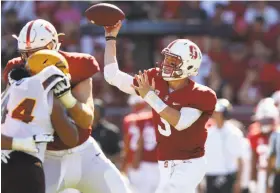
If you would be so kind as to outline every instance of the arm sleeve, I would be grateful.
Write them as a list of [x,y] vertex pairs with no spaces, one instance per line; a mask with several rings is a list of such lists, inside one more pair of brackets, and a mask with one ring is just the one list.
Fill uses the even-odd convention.
[[87,60],[85,68],[86,72],[85,70],[86,77],[84,79],[90,78],[91,77],[95,74],[100,71],[99,63],[97,61],[94,56],[89,55],[87,59]]
[[183,107],[180,111],[180,118],[175,128],[180,131],[188,128],[189,127],[201,116],[202,112],[202,111],[199,110],[194,108],[187,107]]
[[104,67],[104,76],[106,81],[110,84],[117,87],[118,88],[122,91],[128,94],[136,94],[135,90],[130,86],[133,84],[134,78],[131,76],[119,70],[118,65],[117,63],[111,63],[113,64],[109,64]]
[[85,54],[80,57],[78,57],[74,60],[70,62],[75,63],[70,66],[71,82],[74,85],[72,86],[76,86],[79,83],[87,79],[92,77],[95,74],[100,71],[99,65],[97,61],[93,56],[86,54]]
[[205,90],[207,91],[202,91],[195,93],[198,95],[194,96],[194,100],[196,100],[194,104],[195,105],[192,105],[193,108],[198,109],[204,112],[208,113],[212,115],[213,111],[214,111],[217,100],[217,98],[215,92],[210,90]]

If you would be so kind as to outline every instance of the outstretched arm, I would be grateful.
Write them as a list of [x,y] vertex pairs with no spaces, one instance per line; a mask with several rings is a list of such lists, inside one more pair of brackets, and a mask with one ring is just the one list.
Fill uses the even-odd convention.
[[[128,94],[136,94],[135,90],[130,86],[133,82],[133,77],[119,70],[119,69],[116,56],[116,37],[121,26],[121,22],[120,21],[113,27],[105,27],[105,36],[108,38],[106,42],[105,52],[104,59],[105,66],[104,69],[104,76],[106,81],[110,84],[117,87],[118,88],[122,91]],[[109,39],[110,36],[110,41]]]

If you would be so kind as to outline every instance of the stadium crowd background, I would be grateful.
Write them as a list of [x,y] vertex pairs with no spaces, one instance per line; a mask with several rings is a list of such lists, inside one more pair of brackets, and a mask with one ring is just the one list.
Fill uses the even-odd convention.
[[[204,54],[202,66],[198,76],[194,78],[199,82],[209,86],[216,91],[219,98],[223,97],[229,99],[234,105],[233,116],[246,125],[251,122],[250,118],[254,108],[261,98],[268,97],[275,91],[280,89],[280,3],[260,1],[256,2],[235,1],[179,2],[175,1],[133,2],[124,2],[118,1],[113,3],[119,6],[127,15],[118,42],[118,56],[120,68],[126,72],[133,73],[145,68],[154,66],[156,62],[161,60],[160,52],[169,42],[179,37],[188,38],[198,44]],[[84,11],[92,4],[98,2],[80,1],[65,1],[61,2],[51,1],[2,1],[1,20],[2,35],[1,64],[2,72],[9,59],[17,56],[17,41],[10,35],[19,33],[21,28],[27,21],[39,18],[45,19],[54,24],[58,31],[66,34],[62,38],[62,50],[88,53],[96,57],[103,70],[103,63],[105,40],[102,28],[89,23],[84,16]],[[110,121],[121,127],[122,119],[130,110],[126,100],[128,96],[106,83],[101,72],[93,77],[94,97],[103,100],[105,104],[105,116]],[[5,87],[2,79],[2,89]],[[150,30],[156,27],[155,31]]]

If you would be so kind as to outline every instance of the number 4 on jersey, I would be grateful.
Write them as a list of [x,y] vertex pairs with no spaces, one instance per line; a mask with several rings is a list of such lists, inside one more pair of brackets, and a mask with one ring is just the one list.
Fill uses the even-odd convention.
[[[12,111],[12,118],[17,119],[26,123],[27,123],[31,122],[34,118],[34,116],[32,116],[32,113],[34,109],[36,102],[34,99],[26,98]],[[9,99],[9,94],[4,101],[3,100],[1,111],[2,116],[1,123],[2,124],[5,122],[6,116],[8,112],[7,107]]]
[[32,116],[32,113],[35,106],[36,102],[34,99],[26,98],[13,110],[12,114],[12,118],[18,119],[26,123],[27,123],[31,122],[34,118],[34,116]]

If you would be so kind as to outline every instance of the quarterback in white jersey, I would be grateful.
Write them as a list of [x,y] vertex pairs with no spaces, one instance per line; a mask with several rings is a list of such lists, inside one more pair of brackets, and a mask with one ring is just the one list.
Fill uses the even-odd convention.
[[[67,76],[60,70],[54,66],[57,62],[61,62],[59,56],[54,56],[49,52],[44,55],[50,63],[45,63],[45,67],[39,73],[29,77],[17,78],[21,74],[27,74],[23,68],[12,71],[10,77],[10,86],[2,96],[1,112],[2,116],[1,123],[1,134],[13,138],[29,138],[35,136],[44,136],[44,134],[52,134],[56,131],[65,144],[73,147],[78,141],[78,135],[76,126],[68,119],[63,107],[60,103],[59,99],[55,98],[52,89]],[[9,158],[6,163],[1,162],[3,175],[2,186],[2,191],[12,193],[28,192],[31,193],[45,193],[45,183],[42,165],[47,143],[38,143],[36,145],[38,152],[19,151],[9,150],[3,150]],[[58,97],[58,92],[54,94]],[[43,65],[39,63],[38,65]]]

